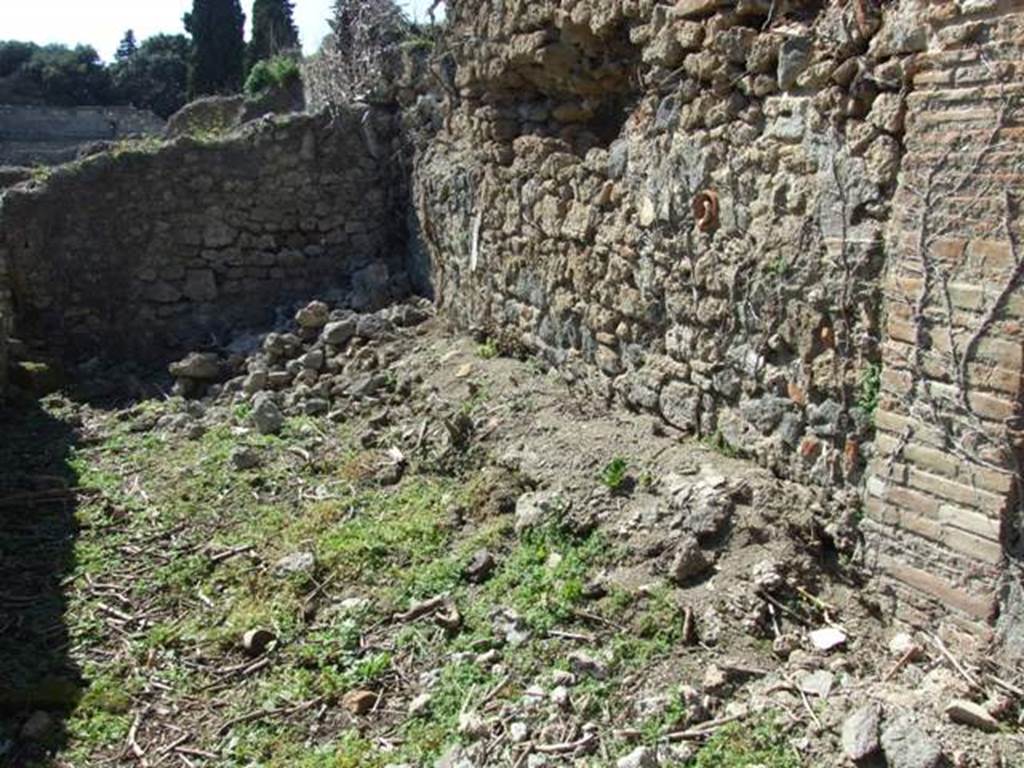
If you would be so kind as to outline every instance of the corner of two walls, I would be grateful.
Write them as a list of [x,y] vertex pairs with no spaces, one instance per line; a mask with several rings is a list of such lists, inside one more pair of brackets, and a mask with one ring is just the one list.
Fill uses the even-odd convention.
[[[963,12],[953,1],[905,0],[890,4],[680,0],[674,7],[642,2],[547,0],[522,13],[502,2],[455,10],[452,21],[465,45],[456,49],[459,95],[440,139],[418,160],[415,195],[439,303],[459,323],[515,337],[561,366],[578,367],[632,407],[658,413],[670,424],[749,454],[784,476],[857,500],[866,485],[867,559],[896,591],[898,611],[912,620],[933,607],[984,625],[995,617],[1001,585],[1019,551],[1013,465],[1020,444],[1008,442],[1018,411],[1021,364],[1019,253],[1010,247],[1003,219],[1018,227],[1013,170],[1022,151],[1018,107],[1006,109],[993,136],[993,121],[1020,75],[1021,14],[1001,0]],[[950,269],[922,262],[911,241],[920,234],[920,184],[931,177],[936,212],[959,209],[965,221],[926,234],[927,249],[942,249]],[[966,366],[970,397],[950,411],[957,428],[941,435],[931,420],[947,421],[942,401],[960,363]],[[950,145],[951,189],[937,160]],[[976,169],[971,151],[994,141]],[[937,322],[952,296],[953,324]],[[905,327],[915,314],[926,318],[927,329]],[[976,193],[987,202],[962,211]],[[618,136],[610,136],[608,114],[615,115]],[[905,281],[925,280],[924,292]]]

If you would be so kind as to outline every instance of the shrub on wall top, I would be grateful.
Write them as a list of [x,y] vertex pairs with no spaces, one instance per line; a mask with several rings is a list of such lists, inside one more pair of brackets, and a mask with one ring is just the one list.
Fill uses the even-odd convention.
[[260,61],[254,65],[245,83],[245,92],[250,95],[257,95],[271,89],[278,88],[290,88],[301,79],[299,64],[292,58],[285,56],[276,56],[270,59]]

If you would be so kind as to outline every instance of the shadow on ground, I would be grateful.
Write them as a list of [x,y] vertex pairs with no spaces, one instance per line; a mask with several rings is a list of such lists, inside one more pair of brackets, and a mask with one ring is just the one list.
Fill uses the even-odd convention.
[[72,573],[74,560],[76,475],[70,464],[70,451],[76,437],[70,425],[49,415],[35,402],[27,399],[0,407],[0,766],[20,766],[45,763],[49,755],[66,741],[65,720],[79,698],[82,680],[70,657],[64,580]]

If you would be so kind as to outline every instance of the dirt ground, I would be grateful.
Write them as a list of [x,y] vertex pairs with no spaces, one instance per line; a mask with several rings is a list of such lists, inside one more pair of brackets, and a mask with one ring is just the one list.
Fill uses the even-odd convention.
[[[16,766],[725,766],[847,766],[859,737],[865,766],[1024,766],[1020,711],[1024,674],[978,646],[952,647],[935,633],[898,626],[888,596],[877,592],[862,570],[854,509],[635,413],[494,340],[451,334],[438,319],[418,319],[349,341],[333,371],[285,385],[273,396],[283,419],[277,429],[261,430],[241,375],[193,400],[167,395],[115,406],[90,405],[66,394],[20,401],[1,414],[0,546],[0,764]],[[977,706],[996,730],[953,722],[946,709],[955,699]],[[291,359],[317,347],[308,332]]]

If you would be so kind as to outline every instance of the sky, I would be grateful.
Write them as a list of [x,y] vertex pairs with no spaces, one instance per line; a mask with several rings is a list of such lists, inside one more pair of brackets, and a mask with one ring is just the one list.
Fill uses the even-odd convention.
[[[111,60],[125,31],[130,28],[140,41],[153,34],[183,32],[181,18],[192,7],[192,0],[22,0],[0,0],[0,40],[19,40],[39,43],[89,44],[95,47],[104,60]],[[328,31],[326,19],[332,4],[331,0],[294,0],[296,21],[299,27],[304,50],[308,53],[315,51]],[[424,19],[431,0],[398,0],[413,18]],[[241,0],[247,19],[251,19],[252,0]]]

